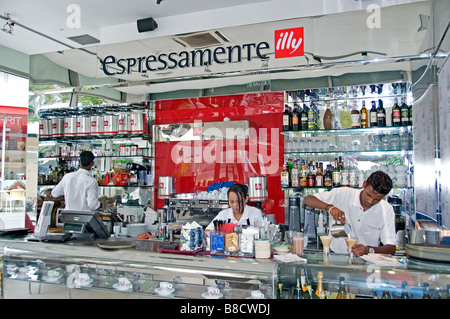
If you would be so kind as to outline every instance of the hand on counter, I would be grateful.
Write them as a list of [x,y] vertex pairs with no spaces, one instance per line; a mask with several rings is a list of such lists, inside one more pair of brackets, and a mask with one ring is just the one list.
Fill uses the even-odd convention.
[[352,251],[355,256],[360,256],[366,254],[368,254],[369,250],[369,247],[361,244],[356,244],[352,246]]

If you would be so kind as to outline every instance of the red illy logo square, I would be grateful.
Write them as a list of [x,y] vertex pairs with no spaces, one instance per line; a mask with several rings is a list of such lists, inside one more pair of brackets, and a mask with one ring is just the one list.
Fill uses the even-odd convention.
[[295,28],[279,30],[275,30],[275,58],[281,58],[303,56],[304,54],[304,30],[303,26],[298,28]]

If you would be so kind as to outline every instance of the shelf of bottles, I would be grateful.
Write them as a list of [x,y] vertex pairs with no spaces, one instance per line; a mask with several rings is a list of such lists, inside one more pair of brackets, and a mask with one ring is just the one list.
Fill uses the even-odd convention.
[[[286,102],[283,117],[283,129],[282,133],[285,137],[285,163],[281,176],[281,188],[312,188],[310,190],[343,186],[361,187],[363,182],[373,171],[382,170],[391,176],[396,188],[412,188],[413,182],[411,163],[413,151],[412,134],[412,99],[410,83],[389,83],[293,91],[286,92]],[[366,109],[366,105],[372,106]]]

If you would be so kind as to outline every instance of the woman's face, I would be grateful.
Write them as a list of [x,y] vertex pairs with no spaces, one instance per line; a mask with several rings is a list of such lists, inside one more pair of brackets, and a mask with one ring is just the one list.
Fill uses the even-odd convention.
[[239,209],[239,200],[238,195],[234,192],[230,192],[228,196],[228,200],[230,208],[232,208],[233,212],[236,213],[242,213],[244,208],[246,203],[247,203],[248,198],[247,196],[244,200],[244,205],[242,205],[242,212]]

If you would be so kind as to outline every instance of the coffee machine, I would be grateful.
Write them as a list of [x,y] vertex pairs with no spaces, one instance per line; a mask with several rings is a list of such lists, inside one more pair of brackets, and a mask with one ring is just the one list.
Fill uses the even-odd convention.
[[172,196],[175,192],[174,178],[170,176],[160,176],[158,179],[158,199],[164,199],[165,204],[163,208],[157,210],[158,214],[158,238],[168,238],[169,234],[168,225],[174,218],[173,214],[169,206],[169,201]]
[[299,232],[302,230],[302,226],[300,210],[300,199],[301,194],[297,193],[290,197],[289,200],[289,231],[295,231]]
[[400,197],[396,195],[390,195],[387,200],[391,205],[393,208],[395,215],[395,220],[396,242],[396,246],[398,250],[401,250],[405,248],[406,236],[406,224],[405,220],[402,216],[402,201]]

